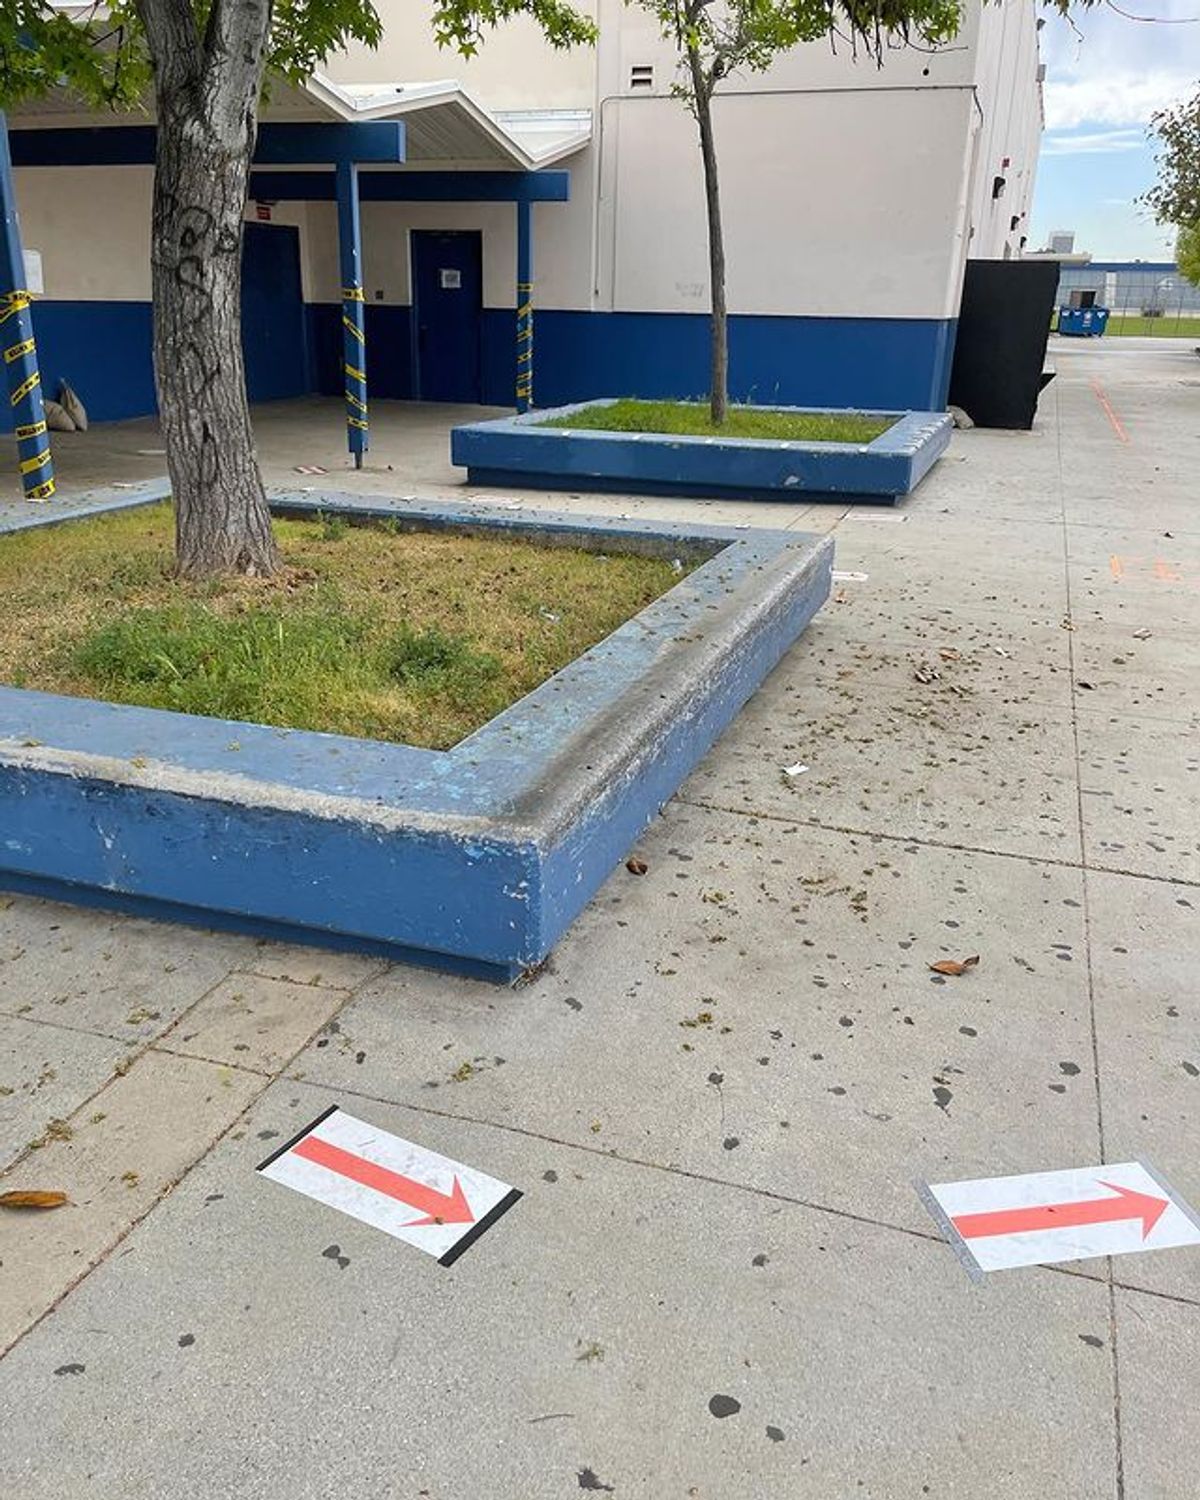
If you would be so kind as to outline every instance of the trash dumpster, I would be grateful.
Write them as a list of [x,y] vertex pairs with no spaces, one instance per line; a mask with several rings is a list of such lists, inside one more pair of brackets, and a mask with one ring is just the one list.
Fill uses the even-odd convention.
[[1109,316],[1109,309],[1097,306],[1086,307],[1060,307],[1058,315],[1058,332],[1064,336],[1079,337],[1100,336],[1104,334]]

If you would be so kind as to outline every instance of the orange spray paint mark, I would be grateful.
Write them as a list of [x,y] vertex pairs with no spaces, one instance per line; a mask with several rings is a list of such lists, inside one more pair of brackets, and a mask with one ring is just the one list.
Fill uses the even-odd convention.
[[1098,381],[1093,379],[1092,387],[1118,438],[1122,442],[1128,444],[1130,440],[1127,434]]

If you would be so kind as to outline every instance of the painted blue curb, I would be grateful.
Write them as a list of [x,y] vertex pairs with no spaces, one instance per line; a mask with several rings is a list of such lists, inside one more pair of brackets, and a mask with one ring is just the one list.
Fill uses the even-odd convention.
[[833,540],[794,533],[587,517],[468,504],[430,504],[326,493],[286,493],[271,500],[280,514],[340,513],[355,519],[389,518],[402,529],[446,528],[479,535],[503,534],[600,551],[631,550],[700,564],[671,590],[555,676],[447,752],[266,727],[0,687],[0,887],[87,904],[331,946],[352,947],[495,979],[511,979],[542,959],[829,595]]
[[[779,501],[802,495],[805,500],[854,500],[893,503],[913,490],[947,446],[954,426],[948,414],[931,412],[865,412],[861,415],[894,419],[886,431],[867,444],[804,442],[615,432],[544,426],[545,422],[613,401],[604,399],[459,426],[451,431],[452,463],[467,468],[469,483],[488,485]],[[818,411],[814,408],[756,407],[760,410]]]

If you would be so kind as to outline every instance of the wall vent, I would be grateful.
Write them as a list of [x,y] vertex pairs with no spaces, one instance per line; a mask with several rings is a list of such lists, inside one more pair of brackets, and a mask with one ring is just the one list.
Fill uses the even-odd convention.
[[654,82],[654,66],[649,64],[632,65],[630,72],[630,90],[648,90],[653,88]]

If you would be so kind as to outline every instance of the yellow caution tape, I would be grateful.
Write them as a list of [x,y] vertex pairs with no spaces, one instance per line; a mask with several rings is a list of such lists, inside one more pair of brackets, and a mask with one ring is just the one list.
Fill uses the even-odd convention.
[[361,302],[365,301],[364,293],[361,287],[342,288],[342,300]]
[[343,318],[343,326],[361,343],[365,343],[365,333],[349,317],[344,315]]
[[10,364],[27,354],[34,353],[36,346],[35,338],[31,337],[4,350],[4,361]]
[[365,413],[368,411],[367,404],[347,390],[345,393],[345,399],[348,404]]
[[14,435],[18,442],[34,438],[41,435],[47,431],[47,425],[44,420],[32,424],[20,425],[15,428]]
[[5,304],[0,312],[0,323],[30,306],[30,299],[27,291],[14,291],[0,298],[0,303]]
[[353,428],[366,431],[369,425],[367,421],[356,418],[351,416],[347,416],[347,425]]
[[357,380],[365,384],[366,380],[366,376],[364,372],[358,370],[348,364],[344,364],[344,373],[352,378]]
[[26,500],[46,500],[51,498],[57,490],[53,479],[45,482],[27,490],[25,496]]
[[22,474],[31,473],[43,467],[51,461],[51,455],[49,448],[34,457],[20,462],[19,469]]
[[40,384],[40,373],[36,370],[11,393],[10,404],[15,407],[34,389]]

